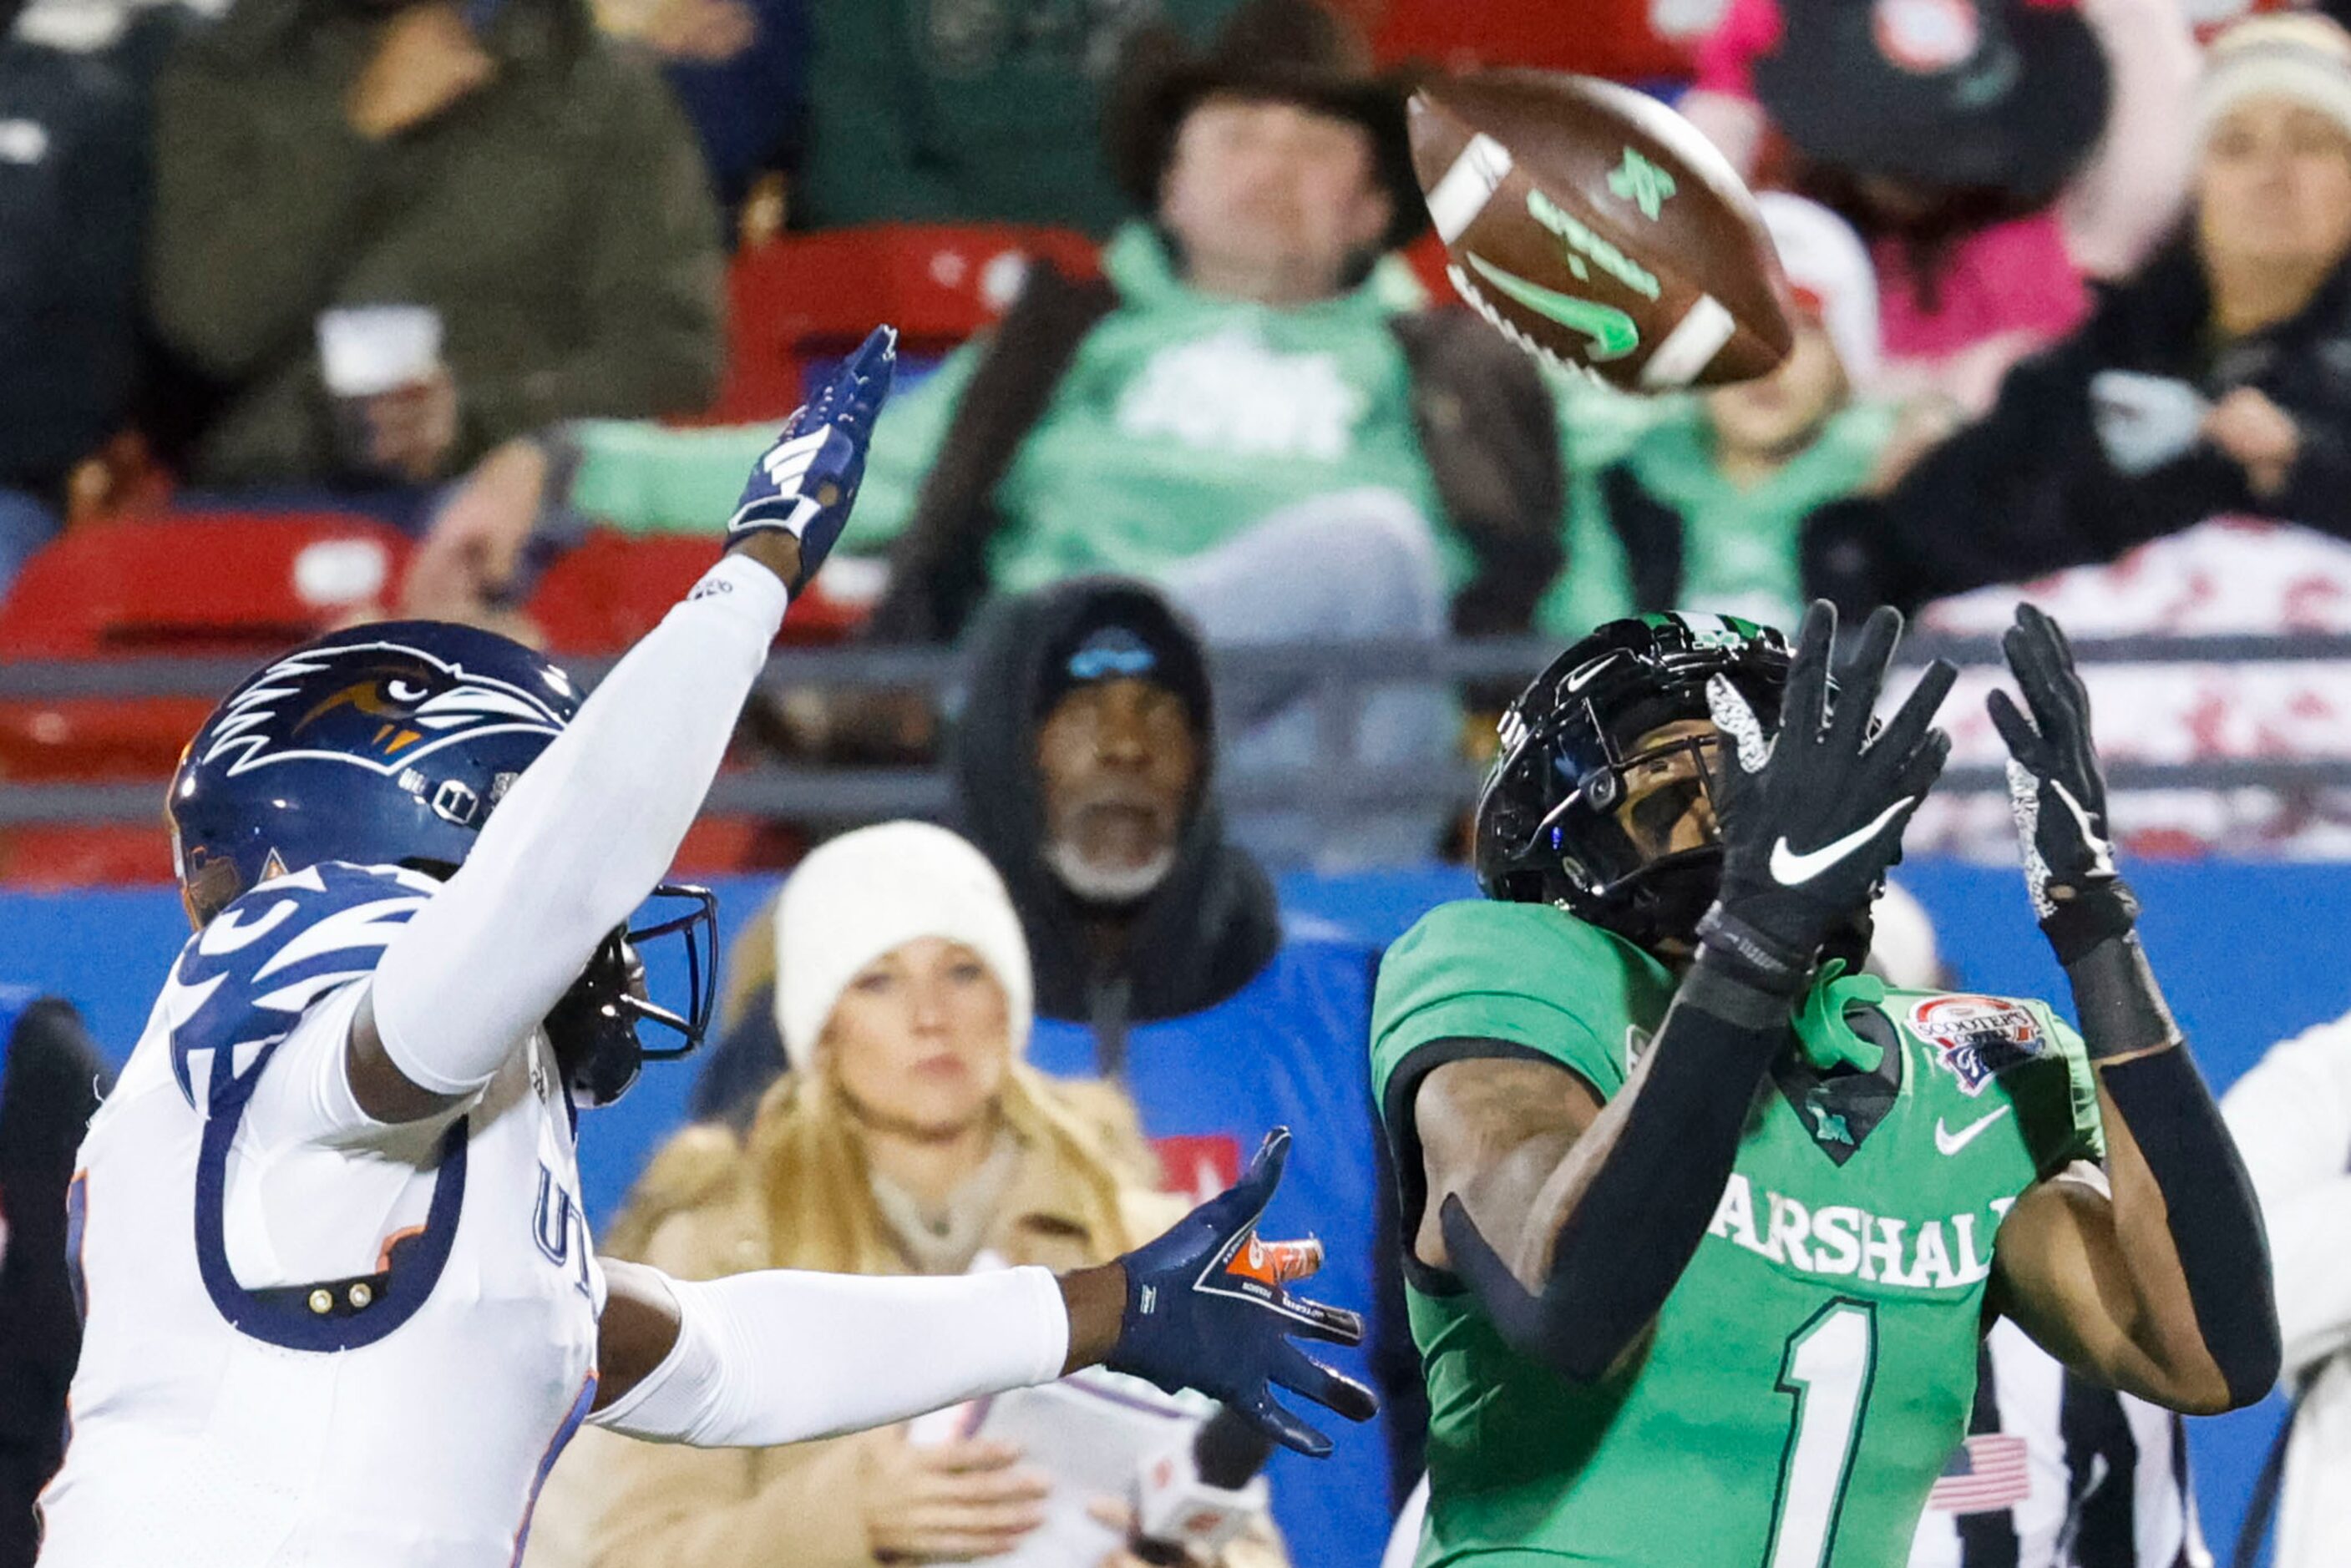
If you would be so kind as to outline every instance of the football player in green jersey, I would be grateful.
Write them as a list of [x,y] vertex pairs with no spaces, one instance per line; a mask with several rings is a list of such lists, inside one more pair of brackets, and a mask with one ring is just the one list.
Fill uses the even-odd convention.
[[1583,1563],[1709,1568],[1877,1568],[1904,1562],[1928,1490],[1966,1427],[1981,1332],[2001,1313],[2087,1376],[2184,1412],[2215,1412],[2260,1398],[2277,1375],[2279,1345],[2261,1222],[2239,1161],[2132,934],[2137,907],[2114,868],[2085,696],[2058,628],[2028,607],[2004,642],[2029,712],[1995,694],[2034,909],[2072,983],[2079,1035],[2037,1000],[1891,991],[1862,972],[1869,905],[1949,748],[1931,721],[1954,676],[1938,661],[1881,726],[1874,722],[1900,620],[1880,610],[1831,680],[1835,618],[1816,605],[1790,652],[1777,632],[1715,617],[1652,616],[1610,624],[1564,654],[1513,705],[1479,813],[1478,871],[1489,898],[1433,910],[1383,961],[1374,1019],[1374,1077],[1401,1185],[1409,1309],[1431,1393],[1430,1498],[1420,1568]]

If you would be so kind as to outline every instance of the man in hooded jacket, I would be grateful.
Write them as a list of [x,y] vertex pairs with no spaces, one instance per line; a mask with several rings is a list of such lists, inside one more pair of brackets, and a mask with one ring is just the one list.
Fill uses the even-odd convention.
[[[1420,1380],[1383,1259],[1387,1205],[1363,1055],[1376,950],[1332,929],[1284,923],[1270,880],[1249,852],[1229,842],[1213,786],[1214,698],[1200,638],[1158,592],[1139,581],[1095,576],[998,601],[974,628],[950,765],[958,827],[998,867],[1020,917],[1034,971],[1036,1021],[1029,1059],[1048,1073],[1117,1079],[1134,1098],[1173,1189],[1221,1190],[1239,1169],[1244,1139],[1270,1118],[1313,1130],[1296,1148],[1273,1215],[1293,1212],[1329,1243],[1325,1295],[1375,1319],[1369,1355],[1384,1394],[1406,1394]],[[1373,1562],[1391,1521],[1389,1430],[1416,1431],[1418,1420],[1391,1405],[1379,1419],[1341,1434],[1330,1459],[1306,1466],[1277,1453],[1269,1468],[1275,1517],[1301,1568]],[[775,947],[756,927],[736,944],[736,1017],[696,1086],[697,1116],[744,1118],[784,1062],[772,1012],[750,967]]]

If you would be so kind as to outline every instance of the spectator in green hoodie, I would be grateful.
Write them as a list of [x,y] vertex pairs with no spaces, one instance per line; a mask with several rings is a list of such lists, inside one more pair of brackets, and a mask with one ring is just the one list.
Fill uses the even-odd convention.
[[1850,226],[1823,206],[1785,192],[1764,192],[1756,199],[1799,306],[1794,348],[1771,376],[1656,406],[1653,421],[1617,456],[1579,484],[1568,549],[1578,568],[1555,583],[1538,613],[1541,628],[1559,639],[1575,638],[1598,622],[1635,613],[1686,607],[1743,616],[1768,625],[1792,626],[1811,597],[1802,580],[1800,541],[1815,508],[1887,485],[1928,441],[1947,432],[1952,415],[1855,394],[1876,371],[1880,349],[1876,286],[1868,255]]
[[[221,21],[177,50],[157,89],[154,209],[148,244],[147,305],[164,348],[215,394],[186,476],[203,489],[315,503],[321,493],[437,486],[552,421],[590,416],[647,417],[695,410],[709,398],[720,368],[721,252],[716,214],[696,144],[650,59],[598,36],[582,0],[240,0]],[[381,305],[421,307],[438,328],[431,366],[366,396],[329,396],[319,336],[331,313]]]

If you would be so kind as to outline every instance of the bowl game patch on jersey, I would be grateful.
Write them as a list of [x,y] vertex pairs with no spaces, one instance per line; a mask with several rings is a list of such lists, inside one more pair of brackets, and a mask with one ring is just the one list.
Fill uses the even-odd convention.
[[2048,1039],[2032,1011],[2021,1002],[1985,995],[1957,993],[1929,997],[1913,1005],[1907,1023],[1911,1032],[1936,1048],[1938,1064],[1951,1072],[1968,1096],[1977,1096],[1994,1076],[2045,1054]]

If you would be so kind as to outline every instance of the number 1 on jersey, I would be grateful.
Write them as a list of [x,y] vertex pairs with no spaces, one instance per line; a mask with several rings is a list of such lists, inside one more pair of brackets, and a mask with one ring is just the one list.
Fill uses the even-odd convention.
[[1794,1404],[1774,1507],[1772,1533],[1764,1556],[1765,1568],[1821,1568],[1828,1561],[1875,1371],[1875,1317],[1872,1304],[1839,1297],[1816,1314],[1787,1339],[1778,1388],[1793,1397]]

